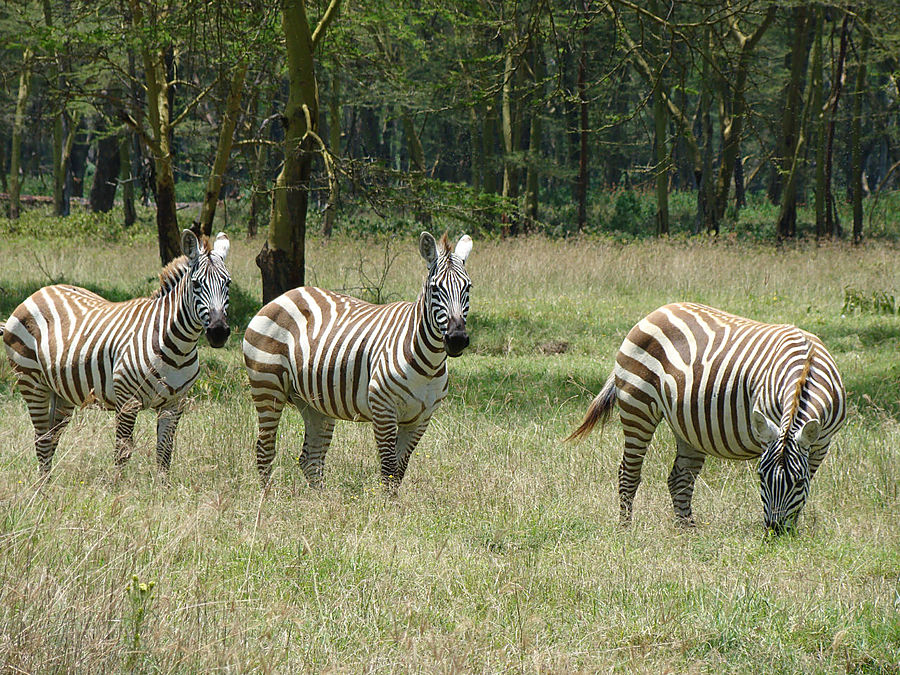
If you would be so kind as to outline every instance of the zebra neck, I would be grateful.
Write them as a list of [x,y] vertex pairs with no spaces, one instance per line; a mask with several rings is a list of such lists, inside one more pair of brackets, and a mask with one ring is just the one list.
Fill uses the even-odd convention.
[[155,323],[154,347],[157,352],[175,361],[187,360],[195,357],[198,342],[203,331],[202,321],[192,312],[187,299],[186,276],[174,289],[158,299],[158,317]]
[[413,306],[412,318],[415,325],[415,330],[411,331],[411,353],[415,355],[418,361],[424,362],[433,371],[437,371],[443,368],[446,360],[446,353],[444,349],[442,333],[427,310],[424,289]]

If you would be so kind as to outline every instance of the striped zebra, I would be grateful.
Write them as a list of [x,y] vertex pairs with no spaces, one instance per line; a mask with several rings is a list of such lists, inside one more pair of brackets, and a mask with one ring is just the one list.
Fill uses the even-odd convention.
[[779,532],[792,528],[807,498],[810,480],[827,454],[829,443],[845,420],[845,390],[832,357],[817,337],[792,325],[764,324],[694,303],[676,303],[658,308],[632,328],[619,350],[613,372],[590,405],[583,423],[566,440],[582,438],[599,422],[605,422],[617,402],[625,439],[623,459],[619,468],[620,517],[624,525],[630,523],[634,496],[640,481],[643,458],[657,426],[665,417],[676,439],[676,458],[667,482],[678,522],[693,526],[691,501],[695,480],[707,455],[728,459],[747,460],[759,457],[758,470],[766,527]]
[[417,301],[377,305],[315,287],[298,287],[269,302],[250,322],[243,341],[243,351],[259,425],[256,448],[257,466],[263,486],[268,484],[275,452],[277,428],[286,402],[298,407],[304,421],[304,439],[298,464],[313,487],[322,487],[324,463],[336,419],[372,422],[380,460],[382,484],[393,494],[399,488],[410,458],[437,407],[448,393],[446,356],[458,357],[467,346],[466,319],[469,307],[470,280],[464,265],[474,242],[465,234],[452,251],[445,234],[439,243],[427,232],[420,234],[419,249],[428,266],[428,274]]
[[121,466],[130,456],[133,448],[133,430],[138,410],[149,408],[157,410],[157,462],[162,471],[169,469],[176,427],[182,412],[184,396],[199,375],[197,343],[204,331],[211,347],[223,347],[230,333],[226,317],[230,280],[224,261],[230,245],[227,236],[220,232],[211,248],[205,237],[201,243],[190,230],[183,231],[181,244],[184,255],[173,261],[160,272],[160,288],[149,297],[113,303],[85,289],[67,285],[44,286],[19,305],[7,321],[2,337],[35,430],[35,448],[42,473],[48,474],[59,439],[75,408],[94,403],[115,411],[116,463]]

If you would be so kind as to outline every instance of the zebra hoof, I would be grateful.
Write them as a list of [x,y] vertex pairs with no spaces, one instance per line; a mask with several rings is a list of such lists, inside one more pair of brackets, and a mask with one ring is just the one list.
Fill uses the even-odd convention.
[[675,516],[675,524],[677,528],[684,529],[692,529],[696,527],[696,522],[692,516]]

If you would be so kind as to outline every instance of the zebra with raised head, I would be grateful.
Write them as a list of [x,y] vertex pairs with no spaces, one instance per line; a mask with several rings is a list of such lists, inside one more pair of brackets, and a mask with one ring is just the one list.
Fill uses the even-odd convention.
[[676,458],[667,482],[677,518],[681,524],[693,525],[691,501],[695,480],[707,455],[728,459],[749,460],[759,457],[758,470],[766,527],[779,532],[793,527],[808,495],[810,481],[828,451],[829,444],[845,420],[845,392],[837,366],[819,338],[792,325],[764,324],[695,303],[676,303],[658,308],[631,329],[619,350],[613,372],[590,405],[583,423],[566,440],[583,437],[599,422],[605,422],[617,402],[625,439],[623,458],[619,468],[620,517],[624,525],[631,521],[633,500],[640,480],[643,458],[657,425],[665,418],[676,437]]
[[130,457],[133,447],[133,431],[138,410],[149,408],[157,410],[157,463],[162,470],[169,469],[176,428],[182,412],[184,396],[199,375],[197,344],[203,333],[212,347],[223,347],[230,333],[227,317],[230,277],[224,263],[230,244],[226,235],[220,232],[211,247],[205,237],[201,241],[189,230],[183,231],[181,244],[184,255],[173,261],[160,272],[160,288],[150,296],[122,302],[110,302],[89,290],[69,285],[53,285],[38,290],[15,309],[1,335],[35,430],[35,447],[41,469],[48,474],[58,441],[75,408],[93,403],[115,410],[116,463],[121,465]]
[[324,462],[337,419],[372,422],[381,466],[381,479],[386,488],[395,492],[403,479],[410,458],[439,403],[448,395],[446,356],[458,357],[469,343],[466,327],[471,282],[464,266],[474,242],[465,234],[452,250],[445,234],[439,243],[427,232],[420,234],[419,249],[429,268],[425,283],[416,301],[378,305],[315,287],[301,287],[288,291],[263,307],[250,322],[243,341],[243,351],[259,425],[256,448],[257,464],[263,486],[269,482],[274,457],[277,430],[284,406],[289,402],[298,408],[304,420],[304,439],[298,463],[311,486],[322,487]]

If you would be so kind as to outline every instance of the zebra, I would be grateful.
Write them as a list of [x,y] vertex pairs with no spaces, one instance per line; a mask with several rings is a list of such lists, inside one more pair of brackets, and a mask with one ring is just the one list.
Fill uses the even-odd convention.
[[285,404],[289,402],[299,409],[304,421],[304,440],[298,462],[310,486],[324,487],[324,463],[337,419],[372,422],[380,461],[381,482],[388,492],[396,495],[412,454],[435,411],[448,392],[447,356],[459,357],[470,342],[466,329],[471,283],[464,265],[474,244],[468,234],[461,237],[453,250],[445,234],[439,243],[426,231],[419,238],[419,250],[428,267],[428,275],[416,301],[377,305],[316,287],[300,287],[286,292],[263,307],[247,326],[242,347],[253,400],[258,415],[257,466],[263,488],[270,482],[277,430]]
[[149,408],[157,410],[157,464],[164,473],[169,470],[176,428],[183,410],[185,395],[199,374],[197,343],[203,332],[212,347],[223,347],[231,332],[226,318],[231,277],[223,262],[231,245],[225,233],[219,233],[211,247],[205,236],[201,242],[191,230],[183,230],[181,244],[184,255],[172,261],[159,273],[160,287],[148,297],[113,303],[88,290],[70,285],[52,285],[36,291],[14,310],[1,334],[35,431],[35,448],[42,475],[47,477],[59,439],[75,408],[95,403],[115,411],[115,463],[121,467],[133,451],[133,431],[138,410]]
[[640,481],[643,458],[657,426],[665,417],[676,439],[676,458],[667,482],[678,524],[694,526],[691,504],[694,483],[707,455],[746,461],[757,457],[765,527],[778,533],[793,528],[808,495],[810,481],[826,455],[832,438],[845,421],[845,390],[835,362],[818,337],[794,326],[761,323],[698,304],[676,302],[653,311],[630,330],[616,356],[616,365],[598,395],[592,400],[583,422],[566,440],[584,438],[598,422],[605,423],[617,402],[625,439],[623,458],[618,470],[621,523],[630,524],[634,496]]

